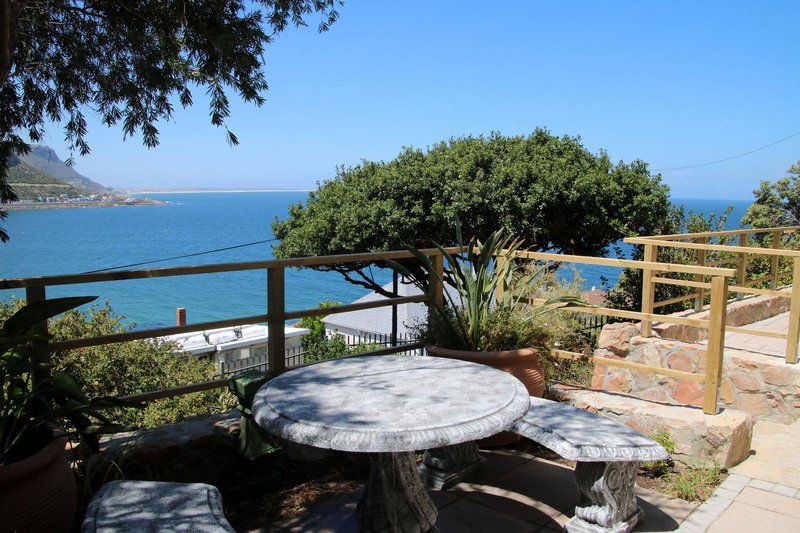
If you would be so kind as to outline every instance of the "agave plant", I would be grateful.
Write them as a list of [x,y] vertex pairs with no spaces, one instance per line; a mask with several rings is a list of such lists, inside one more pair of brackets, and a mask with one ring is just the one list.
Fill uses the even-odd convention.
[[0,465],[11,463],[31,455],[53,438],[53,427],[60,427],[73,442],[78,441],[91,449],[97,450],[99,434],[129,430],[127,426],[112,423],[100,410],[107,408],[139,406],[113,397],[87,399],[72,378],[64,373],[53,371],[50,364],[34,361],[30,342],[45,339],[36,326],[49,318],[92,301],[97,297],[71,297],[50,299],[26,305],[9,318],[0,329]]
[[[526,297],[530,287],[546,275],[551,266],[547,265],[525,271],[520,268],[517,255],[521,250],[522,241],[507,234],[502,230],[497,230],[482,241],[473,238],[467,245],[463,246],[459,227],[457,230],[458,240],[462,253],[451,254],[441,245],[436,245],[443,257],[445,273],[438,273],[431,259],[416,248],[407,247],[423,268],[412,270],[397,262],[389,262],[389,266],[417,286],[428,298],[431,304],[428,329],[435,328],[437,335],[448,348],[474,351],[480,348],[487,324],[495,313],[520,313],[523,321],[530,321],[540,314],[562,307],[588,305],[579,298],[571,296],[559,296],[534,305]],[[442,304],[437,303],[430,286],[431,276],[443,287],[449,285],[453,290],[444,290],[444,300]]]

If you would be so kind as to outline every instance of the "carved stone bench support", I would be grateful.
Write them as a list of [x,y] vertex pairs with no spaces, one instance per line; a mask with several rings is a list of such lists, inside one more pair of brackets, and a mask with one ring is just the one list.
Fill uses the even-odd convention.
[[636,476],[640,464],[637,460],[629,462],[578,462],[575,471],[576,480],[579,496],[579,501],[575,509],[575,516],[566,524],[565,529],[571,533],[629,533],[643,517],[643,512],[638,507],[634,491]]

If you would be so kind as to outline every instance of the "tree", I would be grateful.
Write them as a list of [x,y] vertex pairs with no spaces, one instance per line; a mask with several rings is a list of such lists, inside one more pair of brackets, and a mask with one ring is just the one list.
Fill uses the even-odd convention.
[[[524,240],[525,246],[540,250],[593,255],[604,254],[610,244],[623,237],[651,232],[669,213],[668,187],[661,183],[660,176],[651,176],[644,161],[612,163],[604,151],[594,154],[588,151],[577,137],[551,135],[546,129],[536,129],[531,135],[508,137],[493,133],[487,137],[461,137],[438,143],[426,150],[406,148],[391,162],[364,161],[353,168],[338,168],[335,178],[320,184],[304,204],[291,205],[287,219],[273,221],[273,234],[282,241],[273,249],[279,258],[399,249],[407,245],[419,248],[456,243],[456,225],[459,220],[465,237],[484,238],[501,227]],[[351,282],[386,295],[372,274],[368,264],[321,266],[317,268],[339,272]]]
[[753,191],[755,199],[748,209],[742,220],[742,225],[748,225],[754,228],[762,228],[800,225],[800,160],[787,170],[788,176],[772,182],[762,180],[758,189]]
[[[337,18],[336,0],[193,0],[119,0],[112,2],[77,0],[0,0],[0,204],[17,199],[5,178],[11,155],[28,152],[23,133],[35,142],[42,139],[45,121],[65,121],[64,133],[71,149],[88,155],[86,111],[91,110],[108,126],[121,123],[125,138],[140,133],[144,144],[150,148],[158,145],[157,121],[171,119],[176,103],[186,108],[193,103],[192,90],[203,89],[210,95],[210,122],[223,128],[229,113],[228,91],[234,91],[242,100],[262,106],[267,83],[263,70],[265,47],[290,24],[303,27],[308,14],[320,15],[319,31],[326,31]],[[228,143],[235,145],[238,141],[234,133],[227,131]],[[8,235],[0,229],[0,240],[7,241]],[[6,214],[0,210],[0,221]]]

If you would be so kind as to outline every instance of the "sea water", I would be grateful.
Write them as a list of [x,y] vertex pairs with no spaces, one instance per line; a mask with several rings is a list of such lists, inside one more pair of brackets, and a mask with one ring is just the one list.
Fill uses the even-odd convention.
[[[147,194],[150,198],[167,201],[166,205],[12,211],[4,225],[12,237],[9,243],[0,245],[0,278],[79,273],[198,252],[273,238],[269,225],[277,217],[286,217],[290,204],[306,200],[306,192],[254,192],[220,193],[195,193]],[[176,307],[186,307],[189,322],[216,320],[264,313],[266,306],[266,271],[238,272],[120,281],[102,283],[48,287],[47,296],[98,295],[101,302],[108,299],[115,311],[142,327],[173,325]],[[322,300],[348,303],[366,294],[366,289],[348,283],[338,274],[302,269],[286,269],[286,309],[293,310],[314,307]],[[147,268],[272,259],[272,242],[231,250],[130,268]],[[727,227],[737,227],[749,201],[674,199],[697,213],[723,212],[728,205],[734,206]],[[615,284],[620,269],[584,265],[579,272],[587,288]],[[23,290],[0,290],[0,300],[24,296]],[[382,282],[390,281],[390,274],[385,272],[378,276]]]

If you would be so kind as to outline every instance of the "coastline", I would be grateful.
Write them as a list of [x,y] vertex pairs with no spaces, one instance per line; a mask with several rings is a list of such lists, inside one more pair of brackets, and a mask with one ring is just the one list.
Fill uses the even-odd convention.
[[265,192],[278,193],[285,192],[289,193],[294,192],[312,192],[312,189],[230,189],[218,190],[214,189],[210,190],[203,189],[195,190],[190,189],[176,190],[139,190],[119,189],[120,192],[133,195],[148,194],[194,194],[217,193],[244,193]]
[[130,207],[156,205],[168,205],[170,202],[159,200],[145,199],[133,203],[123,202],[71,202],[22,204],[16,203],[4,204],[0,205],[0,209],[8,211],[39,210],[50,209],[98,208],[111,207]]

